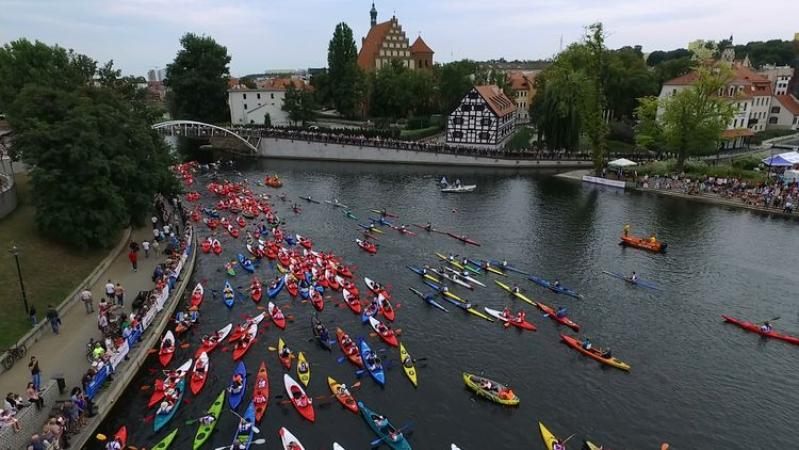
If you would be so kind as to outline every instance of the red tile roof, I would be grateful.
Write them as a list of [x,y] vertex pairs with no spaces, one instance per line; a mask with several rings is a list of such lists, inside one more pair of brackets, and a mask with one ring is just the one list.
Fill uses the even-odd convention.
[[410,51],[412,54],[425,53],[434,54],[433,50],[426,44],[420,36],[419,36],[410,47]]
[[508,81],[511,87],[515,91],[528,90],[532,85],[532,80],[526,76],[521,72],[516,71],[508,73]]
[[782,106],[789,110],[793,115],[799,115],[799,100],[795,97],[791,95],[779,95],[775,96],[778,100]]
[[474,87],[478,93],[486,102],[491,110],[499,117],[503,117],[516,111],[516,106],[514,102],[510,100],[498,86],[494,85],[483,85]]
[[367,36],[363,39],[361,48],[358,55],[357,62],[362,69],[375,69],[375,61],[379,54],[380,48],[391,28],[394,19],[377,24],[369,30]]
[[294,78],[273,78],[261,81],[256,83],[258,89],[275,90],[286,90],[290,86],[296,89],[305,89],[307,86],[303,80]]

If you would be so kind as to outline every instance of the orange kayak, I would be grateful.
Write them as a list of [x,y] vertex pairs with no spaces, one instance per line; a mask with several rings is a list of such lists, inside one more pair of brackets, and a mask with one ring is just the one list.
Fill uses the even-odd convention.
[[622,236],[621,239],[620,245],[628,246],[646,250],[654,252],[665,252],[668,244],[661,242],[653,242],[649,239],[642,238],[631,236]]

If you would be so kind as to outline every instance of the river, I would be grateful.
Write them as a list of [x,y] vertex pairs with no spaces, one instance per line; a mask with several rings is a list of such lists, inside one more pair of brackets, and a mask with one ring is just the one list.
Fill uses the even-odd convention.
[[[301,203],[302,213],[294,216],[288,204],[275,200],[278,212],[287,222],[286,229],[312,238],[316,249],[332,251],[354,266],[363,293],[363,275],[392,286],[402,342],[419,361],[419,388],[412,387],[398,365],[388,372],[384,390],[365,375],[355,396],[396,423],[414,422],[410,443],[417,449],[448,449],[453,441],[463,449],[544,449],[536,421],[542,421],[560,438],[575,434],[568,447],[579,448],[584,437],[613,449],[657,449],[665,441],[674,449],[796,448],[796,418],[799,413],[798,348],[782,341],[766,340],[721,321],[721,313],[755,321],[779,316],[775,329],[799,335],[796,301],[799,241],[795,222],[698,203],[583,185],[544,174],[468,169],[278,161],[257,161],[236,166],[253,182],[266,174],[279,173],[289,200]],[[584,295],[582,300],[556,295],[519,276],[510,275],[532,298],[553,306],[562,304],[596,346],[612,346],[614,355],[632,365],[630,374],[603,366],[560,343],[558,332],[571,332],[495,287],[489,275],[486,288],[452,290],[481,306],[522,308],[539,331],[526,333],[492,324],[450,306],[448,313],[433,309],[408,292],[408,287],[425,288],[405,264],[437,263],[433,251],[500,259],[545,278],[556,279]],[[200,415],[227,384],[234,365],[229,352],[216,352],[211,356],[211,379],[197,398],[188,393],[188,401],[164,430],[154,436],[151,423],[143,423],[149,391],[140,388],[154,381],[155,356],[144,367],[100,430],[110,435],[123,423],[128,425],[131,445],[149,448],[175,427],[182,427],[172,448],[190,448],[197,426],[183,423]],[[356,380],[352,365],[336,363],[341,352],[328,353],[309,340],[311,305],[298,303],[285,311],[298,317],[283,333],[269,326],[244,359],[253,376],[261,360],[267,363],[272,394],[283,394],[282,369],[274,352],[267,351],[281,335],[295,352],[306,351],[312,368],[309,396],[328,395],[327,374],[352,385]],[[279,448],[278,428],[285,425],[310,449],[329,449],[335,440],[348,449],[364,449],[375,437],[362,420],[333,401],[317,406],[317,423],[305,423],[293,408],[273,399],[260,426],[265,448]],[[389,230],[379,238],[379,254],[370,257],[353,244],[361,230],[336,207],[303,203],[299,194],[321,200],[337,198],[364,219],[370,208],[383,207],[400,215],[399,223],[431,222],[437,227],[469,235],[483,244],[479,247],[466,246],[444,235],[423,233],[409,238]],[[178,351],[172,365],[178,365],[192,354],[202,334],[258,311],[252,302],[239,303],[230,311],[207,293],[199,326],[185,337],[191,348]],[[474,397],[461,380],[462,371],[479,372],[510,385],[521,399],[521,406],[509,409]],[[666,255],[619,247],[617,239],[625,223],[631,224],[633,234],[655,233],[669,245]],[[369,332],[351,312],[329,303],[319,316],[333,329],[339,325],[355,337]],[[191,286],[199,279],[215,290],[223,288],[222,258],[201,254]],[[479,185],[473,194],[441,194],[435,184],[441,174]],[[207,449],[229,445],[238,419],[225,412]],[[603,274],[603,270],[638,274],[662,287],[663,291],[644,290]],[[244,246],[224,236],[225,257],[234,257]],[[264,264],[257,273],[266,281],[275,273]],[[233,285],[248,285],[248,277],[240,274]],[[290,303],[285,290],[278,298],[281,305]],[[370,337],[372,347],[386,347]],[[199,189],[209,180],[198,177]],[[199,238],[208,233],[200,224]],[[395,348],[386,353],[397,360]]]

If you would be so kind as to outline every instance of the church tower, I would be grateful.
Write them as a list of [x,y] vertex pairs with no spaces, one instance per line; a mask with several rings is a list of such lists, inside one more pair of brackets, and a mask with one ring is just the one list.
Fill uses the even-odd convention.
[[370,17],[371,19],[370,24],[370,28],[374,27],[377,23],[377,11],[375,7],[374,2],[372,2],[372,6],[370,12]]

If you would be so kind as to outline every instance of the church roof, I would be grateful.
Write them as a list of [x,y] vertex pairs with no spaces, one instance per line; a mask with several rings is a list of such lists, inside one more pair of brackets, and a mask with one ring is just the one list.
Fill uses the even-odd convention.
[[419,36],[410,47],[410,51],[413,55],[413,53],[430,53],[430,54],[434,53],[432,49],[425,43],[423,39]]
[[394,19],[377,24],[369,30],[367,36],[363,39],[361,48],[358,55],[357,62],[362,69],[370,69],[375,67],[375,61],[379,53],[379,49],[390,30]]
[[483,85],[474,87],[478,93],[486,102],[491,110],[499,117],[503,117],[513,112],[517,109],[515,103],[509,99],[499,87],[495,85]]

